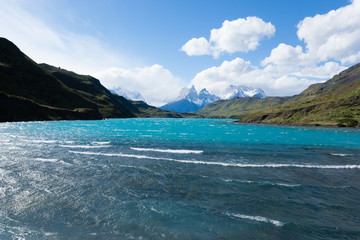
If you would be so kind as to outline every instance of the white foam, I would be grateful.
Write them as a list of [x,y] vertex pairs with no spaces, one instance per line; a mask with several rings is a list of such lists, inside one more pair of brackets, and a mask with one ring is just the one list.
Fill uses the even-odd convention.
[[106,153],[88,152],[70,151],[68,152],[70,152],[78,154],[92,155],[109,156],[126,157],[132,158],[145,159],[165,160],[167,159],[165,158],[149,157],[150,156],[140,155],[127,154],[117,153]]
[[131,147],[132,150],[139,151],[148,151],[157,152],[170,153],[187,154],[200,154],[204,152],[201,150],[195,150],[177,149],[163,149],[145,148],[137,148]]
[[107,145],[111,143],[110,141],[106,141],[100,142],[101,141],[97,142],[99,141],[93,141],[92,144],[105,145]]
[[80,148],[87,149],[100,148],[104,148],[109,147],[111,146],[105,145],[94,145],[96,146],[90,145],[59,145],[60,147],[73,148]]
[[25,141],[33,143],[55,143],[58,141],[54,140],[25,140]]
[[243,180],[229,179],[222,179],[223,181],[228,182],[237,182],[249,184],[267,184],[275,186],[292,187],[297,187],[301,186],[300,184],[296,184],[280,183],[275,183],[263,182],[259,182],[247,180]]
[[231,217],[234,217],[244,219],[260,222],[270,223],[278,227],[280,227],[284,226],[284,223],[280,222],[281,221],[271,219],[261,216],[253,216],[241,214],[227,214],[229,213],[225,214]]
[[68,151],[70,152],[78,154],[92,155],[111,156],[125,157],[143,159],[147,159],[160,160],[177,162],[181,163],[198,164],[211,165],[215,165],[227,167],[253,168],[302,168],[325,169],[360,169],[360,165],[313,165],[303,164],[305,165],[299,164],[251,164],[233,163],[215,162],[211,162],[195,160],[183,160],[167,158],[147,156],[145,155],[126,154],[118,153],[106,153],[90,152]]
[[37,161],[48,162],[58,162],[59,160],[60,159],[55,159],[41,158],[35,158],[33,159]]
[[330,155],[335,156],[339,156],[343,157],[348,156],[352,156],[355,154],[351,154],[339,153],[330,153]]
[[280,183],[273,183],[272,185],[280,186],[289,187],[298,187],[302,185],[298,184],[294,184]]

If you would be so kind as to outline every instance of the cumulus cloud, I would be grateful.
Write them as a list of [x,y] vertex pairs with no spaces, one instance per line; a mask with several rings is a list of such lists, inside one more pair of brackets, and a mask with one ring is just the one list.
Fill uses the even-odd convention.
[[203,37],[199,38],[193,38],[186,43],[186,44],[182,46],[182,51],[186,52],[189,56],[209,55],[211,54],[211,44]]
[[174,99],[174,94],[178,93],[183,86],[183,84],[180,79],[174,76],[171,72],[160,65],[154,63],[154,65],[147,67],[129,69],[121,68],[112,68],[95,73],[94,76],[100,79],[100,80],[104,86],[110,89],[121,87],[125,88],[131,91],[139,91],[145,99],[147,103],[156,106],[164,105]]
[[312,63],[314,63],[314,59],[311,59],[311,57],[303,52],[303,50],[301,46],[297,46],[295,47],[282,43],[272,50],[270,56],[265,58],[261,63],[264,66],[268,64],[283,65],[308,65]]
[[295,66],[289,65],[285,66],[269,65],[263,68],[256,67],[249,62],[240,58],[236,58],[231,61],[224,61],[220,66],[216,66],[206,69],[199,73],[193,78],[192,83],[197,89],[207,88],[209,91],[222,97],[225,95],[224,89],[230,85],[242,85],[262,88],[265,91],[267,95],[276,96],[290,96],[299,93],[305,89],[311,84],[321,82],[330,78],[345,68],[334,62],[329,62],[319,66]]
[[231,53],[240,52],[248,52],[257,48],[261,39],[273,36],[275,32],[275,27],[269,22],[264,22],[261,18],[255,17],[248,17],[246,18],[241,18],[231,21],[225,20],[223,23],[221,28],[217,29],[212,29],[210,33],[210,39],[208,40],[203,37],[199,38],[193,38],[183,45],[181,49],[189,56],[200,55],[212,55],[217,58],[223,52]]
[[297,34],[300,40],[303,40],[306,44],[308,52],[317,56],[322,61],[332,59],[346,63],[354,63],[360,60],[359,56],[360,52],[360,0],[354,0],[351,4],[336,10],[333,10],[326,14],[306,18],[298,24],[298,30]]
[[360,0],[354,0],[352,3],[344,7],[334,10],[322,15],[317,15],[313,17],[307,17],[300,22],[297,26],[298,29],[297,34],[299,39],[305,42],[305,50],[300,46],[293,47],[283,43],[271,51],[271,55],[262,61],[262,65],[272,64],[279,65],[293,64],[300,65],[309,65],[329,61],[338,61],[344,64],[353,64],[360,61],[360,36]]
[[313,78],[322,79],[326,79],[346,69],[346,67],[340,65],[339,63],[335,62],[326,62],[325,64],[318,66],[309,66],[301,69],[297,72],[294,72],[293,75],[299,77]]
[[[304,42],[304,48],[299,45],[293,46],[283,43],[281,43],[271,51],[270,56],[266,57],[261,63],[262,67],[250,66],[250,63],[236,59],[230,62],[225,62],[218,67],[213,67],[200,72],[193,80],[194,84],[202,85],[209,84],[213,91],[218,91],[217,86],[230,84],[247,85],[263,88],[268,95],[291,95],[296,94],[303,90],[311,84],[325,81],[334,75],[346,69],[345,64],[353,64],[360,61],[360,24],[360,0],[354,0],[347,6],[334,10],[322,15],[317,15],[313,17],[305,17],[297,26],[298,30],[297,35],[299,39]],[[228,64],[235,67],[229,71]],[[248,71],[243,71],[245,66]]]

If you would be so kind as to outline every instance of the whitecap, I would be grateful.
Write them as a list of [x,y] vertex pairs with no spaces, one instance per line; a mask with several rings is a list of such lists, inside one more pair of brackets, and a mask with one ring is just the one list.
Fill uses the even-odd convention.
[[228,182],[236,182],[249,184],[256,183],[254,181],[246,180],[240,180],[234,179],[230,179],[226,178],[228,179],[222,179],[223,181]]
[[239,218],[244,219],[260,222],[270,223],[278,227],[280,227],[284,226],[284,223],[280,222],[282,221],[275,220],[261,216],[255,216],[240,214],[232,214],[226,213],[227,216]]
[[60,159],[56,159],[44,158],[35,158],[33,159],[37,161],[48,162],[58,162],[59,160]]
[[90,145],[59,145],[60,147],[73,148],[80,148],[87,149],[100,148],[104,148],[109,147],[111,146],[105,145],[94,145],[96,146]]
[[52,143],[56,143],[58,141],[56,140],[25,140],[26,142],[37,143],[50,143],[48,144]]
[[111,143],[110,141],[101,141],[103,142],[99,141],[93,141],[92,144],[105,145],[107,145]]
[[353,156],[354,154],[339,153],[330,153],[330,155],[335,156],[345,157],[348,156]]
[[301,186],[300,184],[296,184],[282,183],[278,183],[262,182],[258,182],[249,180],[245,180],[229,179],[222,179],[223,181],[228,182],[236,182],[248,184],[253,184],[270,185],[274,186],[291,187],[297,187]]
[[288,187],[298,187],[302,185],[298,184],[295,184],[281,183],[271,183],[271,185],[279,186]]
[[215,162],[211,162],[196,160],[184,160],[168,158],[156,157],[149,156],[143,155],[128,154],[118,153],[108,153],[90,152],[68,151],[70,152],[78,154],[92,155],[96,155],[120,157],[125,157],[143,159],[147,159],[160,160],[177,162],[182,163],[196,164],[211,165],[215,165],[227,167],[253,168],[300,168],[321,169],[360,169],[360,165],[324,165],[292,164],[249,164],[235,163]]
[[201,150],[195,150],[177,149],[165,149],[147,148],[137,148],[131,147],[132,150],[139,151],[147,151],[158,152],[169,153],[186,154],[192,154],[190,153],[196,154],[200,154],[204,152]]
[[152,206],[151,206],[150,210],[156,213],[163,215],[163,212],[160,211],[156,209]]
[[62,160],[57,159],[45,158],[35,158],[32,160],[43,162],[59,163],[66,165],[71,165],[71,164],[66,162]]

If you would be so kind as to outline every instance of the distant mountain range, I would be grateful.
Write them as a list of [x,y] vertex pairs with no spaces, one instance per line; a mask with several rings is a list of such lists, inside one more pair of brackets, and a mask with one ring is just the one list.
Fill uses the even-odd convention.
[[112,93],[102,85],[99,80],[89,76],[79,74],[45,64],[38,64],[33,61],[23,53],[11,42],[4,38],[0,38],[0,122],[9,121],[61,120],[95,119],[112,118],[147,117],[182,117],[181,114],[152,107],[143,102],[136,102],[130,101],[121,96]]
[[114,88],[110,89],[110,93],[111,92],[118,95],[122,96],[127,99],[129,100],[138,101],[145,101],[144,97],[142,96],[140,92],[136,91],[131,91],[124,88],[118,87],[116,88]]
[[236,98],[251,97],[262,98],[266,97],[266,96],[265,92],[261,89],[260,88],[256,88],[245,86],[240,86],[230,85],[226,90],[225,88],[225,92],[221,98],[222,99],[226,100],[230,100]]
[[229,100],[232,99],[237,98],[252,97],[263,98],[266,96],[263,90],[259,88],[255,88],[243,86],[237,86],[231,85],[226,88],[222,97],[211,94],[204,88],[198,93],[193,85],[189,88],[184,88],[180,91],[179,95],[176,100],[165,105],[159,108],[165,110],[169,110],[179,112],[192,112],[197,111],[203,108],[209,104],[218,100],[223,99]]

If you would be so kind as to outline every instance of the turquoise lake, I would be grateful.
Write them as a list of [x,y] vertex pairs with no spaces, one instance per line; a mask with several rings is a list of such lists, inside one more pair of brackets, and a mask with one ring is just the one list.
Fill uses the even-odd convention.
[[355,129],[238,124],[230,120],[206,119],[109,119],[100,121],[76,121],[0,123],[0,239],[318,239],[360,239],[360,129]]

